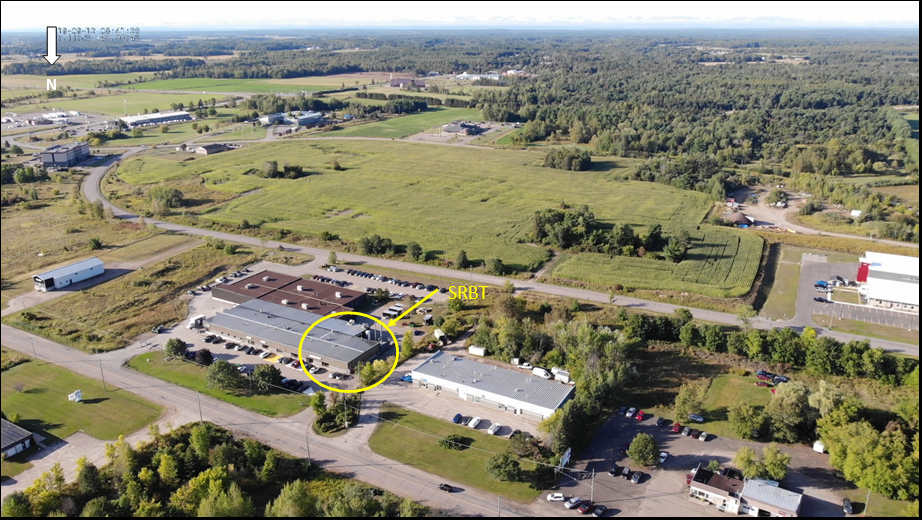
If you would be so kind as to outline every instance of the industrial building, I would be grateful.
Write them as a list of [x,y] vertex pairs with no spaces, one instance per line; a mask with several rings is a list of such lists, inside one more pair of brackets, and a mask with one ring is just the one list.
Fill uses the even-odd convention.
[[33,433],[26,430],[5,419],[0,419],[0,450],[5,458],[11,457],[31,447],[34,442]]
[[865,256],[861,258],[856,280],[860,284],[859,291],[869,305],[892,309],[898,311],[919,313],[919,301],[920,297],[919,282],[920,258],[872,252],[866,252]]
[[227,150],[230,148],[224,144],[209,144],[207,145],[203,145],[195,148],[195,153],[199,155],[210,155],[222,152]]
[[742,514],[754,517],[799,517],[803,494],[779,487],[777,482],[759,479],[745,479],[739,469],[725,468],[718,471],[711,471],[699,465],[688,480],[689,486],[689,499],[701,501],[714,506],[723,512],[737,515]]
[[455,356],[439,351],[431,356],[411,373],[413,382],[422,388],[446,394],[457,392],[460,399],[494,409],[521,416],[532,421],[540,421],[550,416],[575,395],[573,386],[507,369]]
[[461,80],[475,80],[486,79],[499,81],[501,78],[501,74],[493,72],[484,74],[469,74],[467,71],[461,74],[456,75],[456,79]]
[[230,283],[214,285],[211,296],[215,299],[235,304],[239,304],[255,299],[299,308],[320,315],[325,315],[336,312],[351,311],[365,302],[365,293],[344,289],[334,285],[314,280],[307,280],[302,278],[269,271],[260,271],[248,277]]
[[49,291],[66,287],[74,283],[80,282],[104,273],[105,269],[102,261],[94,257],[82,261],[51,270],[41,274],[33,276],[34,287],[36,291]]
[[137,128],[172,123],[178,123],[192,121],[193,117],[187,112],[183,111],[171,111],[167,112],[163,112],[147,114],[141,114],[134,116],[126,116],[118,118],[131,128]]
[[45,167],[63,168],[72,166],[80,163],[87,159],[90,155],[89,145],[85,142],[75,142],[62,145],[56,145],[43,150],[40,154],[40,159]]
[[299,126],[315,125],[324,122],[323,114],[318,112],[298,111],[294,111],[290,113],[275,113],[260,117],[258,120],[262,125],[285,124]]
[[[299,308],[254,299],[219,313],[203,322],[206,330],[227,339],[298,359],[298,347],[304,332],[323,316]],[[352,324],[338,317],[326,320],[312,328],[302,347],[302,358],[315,365],[352,373],[358,364],[381,354],[386,345],[380,342],[379,331]]]

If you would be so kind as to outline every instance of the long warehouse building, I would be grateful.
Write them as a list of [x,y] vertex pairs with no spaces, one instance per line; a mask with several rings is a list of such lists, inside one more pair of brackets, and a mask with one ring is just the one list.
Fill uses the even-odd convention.
[[498,367],[455,356],[439,351],[411,372],[414,385],[438,392],[457,392],[460,399],[523,417],[535,421],[540,421],[550,416],[573,397],[575,388],[569,385],[508,369]]
[[919,281],[920,258],[873,252],[866,252],[865,256],[861,258],[856,280],[861,284],[860,291],[865,297],[869,305],[892,309],[896,311],[919,313],[920,294]]
[[[323,316],[297,308],[256,299],[252,299],[203,321],[205,329],[226,339],[298,359],[298,346],[305,331]],[[301,358],[315,365],[352,373],[357,365],[380,354],[386,345],[378,342],[378,332],[337,318],[330,318],[320,323],[311,330],[303,345]]]
[[125,116],[118,118],[131,128],[136,128],[171,123],[178,123],[192,121],[193,117],[188,112],[182,111],[171,111],[146,114],[141,114],[134,116]]
[[365,293],[346,289],[316,280],[310,280],[270,271],[261,271],[230,283],[215,285],[212,290],[212,298],[235,304],[239,304],[255,299],[300,308],[318,315],[324,315],[336,312],[350,311],[361,305],[365,300]]
[[45,292],[63,288],[75,283],[103,274],[105,270],[103,262],[95,257],[67,265],[33,276],[34,290]]

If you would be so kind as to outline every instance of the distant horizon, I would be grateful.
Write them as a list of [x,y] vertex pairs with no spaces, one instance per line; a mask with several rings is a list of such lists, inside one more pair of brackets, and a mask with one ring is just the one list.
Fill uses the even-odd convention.
[[[111,2],[63,2],[5,1],[3,20],[0,27],[5,32],[42,32],[48,25],[70,27],[138,27],[148,30],[165,32],[180,31],[211,32],[225,30],[353,30],[357,29],[436,30],[506,29],[511,30],[610,30],[705,29],[709,30],[758,29],[919,29],[919,2],[767,2],[728,3],[707,1],[693,2],[648,2],[614,3],[571,2],[567,4],[537,4],[524,11],[520,4],[505,2],[469,2],[462,13],[431,13],[412,3],[396,1],[383,6],[372,2],[331,2],[315,5],[308,11],[292,9],[294,4],[283,2],[261,2],[259,12],[243,12],[239,10],[220,10],[209,12],[206,17],[176,16],[190,8],[186,2],[133,2],[131,14],[115,14]],[[144,18],[140,20],[132,13],[145,12]],[[278,23],[283,18],[289,23]]]

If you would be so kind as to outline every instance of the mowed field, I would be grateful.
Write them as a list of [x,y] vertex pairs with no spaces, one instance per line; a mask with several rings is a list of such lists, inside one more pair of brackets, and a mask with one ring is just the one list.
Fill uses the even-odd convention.
[[913,185],[906,185],[882,187],[877,187],[873,190],[896,196],[906,204],[919,207],[920,201],[920,196],[921,188],[919,184],[915,184]]
[[728,228],[702,225],[701,230],[690,230],[691,246],[683,260],[677,264],[669,261],[632,257],[610,257],[604,254],[583,254],[572,256],[554,269],[553,277],[610,286],[620,284],[627,288],[680,291],[721,298],[741,296],[749,291],[758,271],[763,245],[762,239],[757,236]]
[[330,89],[333,85],[322,85],[306,83],[300,84],[279,84],[269,83],[265,80],[245,79],[178,78],[177,79],[155,80],[133,85],[129,88],[141,90],[180,91],[200,91],[218,93],[224,92],[233,93],[290,93],[294,91],[316,91]]
[[[147,184],[198,175],[221,184],[207,185],[219,190],[240,193],[261,189],[204,214],[204,218],[229,224],[266,222],[264,226],[314,234],[327,230],[351,241],[377,233],[402,245],[416,240],[427,251],[453,258],[463,248],[472,260],[498,258],[508,265],[523,268],[537,265],[548,257],[547,249],[529,244],[533,212],[559,206],[562,200],[571,205],[587,204],[604,225],[631,224],[641,231],[658,222],[668,231],[699,223],[710,206],[707,195],[651,183],[605,180],[633,166],[632,160],[600,161],[598,171],[574,172],[539,167],[543,156],[533,153],[375,140],[308,140],[258,144],[238,150],[182,162],[183,154],[164,156],[147,155],[127,160],[119,170],[119,178],[131,184]],[[268,179],[242,174],[250,168],[260,168],[267,159],[297,165],[320,174],[296,180]],[[337,172],[328,167],[335,158],[345,170]]]
[[418,133],[430,128],[458,120],[481,120],[481,112],[476,109],[455,108],[447,107],[434,107],[420,113],[391,118],[383,121],[359,125],[327,133],[323,136],[336,137],[360,137],[399,138]]
[[97,89],[100,82],[119,83],[136,80],[140,77],[146,78],[153,77],[153,73],[140,73],[100,74],[45,76],[37,75],[3,75],[0,79],[0,84],[4,90],[21,88],[45,91],[46,87],[46,79],[57,79],[56,87],[60,90],[68,86],[74,89]]
[[147,108],[150,112],[155,108],[162,112],[171,111],[171,103],[182,103],[187,104],[191,101],[197,103],[199,99],[206,100],[214,96],[208,95],[140,93],[132,92],[80,99],[62,99],[42,100],[41,103],[4,108],[3,113],[16,112],[21,113],[49,111],[53,108],[65,111],[75,110],[85,113],[113,116],[134,115],[141,113]]

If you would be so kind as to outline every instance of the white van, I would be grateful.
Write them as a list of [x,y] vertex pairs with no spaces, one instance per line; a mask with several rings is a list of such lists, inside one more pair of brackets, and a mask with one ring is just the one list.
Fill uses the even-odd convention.
[[498,423],[493,423],[489,428],[487,432],[491,435],[495,435],[501,428],[502,426]]
[[532,374],[541,378],[548,379],[552,378],[552,376],[546,369],[539,367],[534,367],[532,370]]
[[481,422],[482,421],[480,417],[475,417],[468,422],[468,427],[473,428],[471,429],[476,429]]

